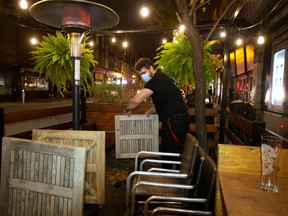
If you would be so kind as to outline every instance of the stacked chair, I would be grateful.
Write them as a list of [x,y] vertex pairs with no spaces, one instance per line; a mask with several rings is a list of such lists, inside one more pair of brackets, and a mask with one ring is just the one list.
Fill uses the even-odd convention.
[[[140,152],[135,158],[135,171],[128,176],[126,184],[127,188],[126,207],[126,211],[127,215],[135,215],[139,214],[143,215],[172,214],[185,214],[212,215],[213,203],[215,189],[216,175],[216,166],[212,159],[204,153],[203,149],[199,145],[197,139],[190,134],[187,133],[183,154],[156,152]],[[179,166],[179,170],[163,169],[156,166],[144,171],[148,164],[173,164]],[[154,155],[169,157],[180,157],[179,161],[172,160],[150,159]]]

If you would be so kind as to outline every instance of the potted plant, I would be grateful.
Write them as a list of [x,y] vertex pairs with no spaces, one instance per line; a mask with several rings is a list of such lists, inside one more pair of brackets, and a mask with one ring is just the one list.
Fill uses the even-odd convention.
[[[45,74],[45,78],[51,82],[52,86],[56,86],[59,93],[63,96],[66,91],[67,93],[67,86],[71,83],[73,76],[73,64],[72,60],[70,56],[69,35],[63,34],[57,30],[55,35],[49,34],[47,36],[43,36],[42,40],[36,48],[31,52],[32,60],[35,60],[35,65],[33,70],[41,75],[43,73]],[[82,45],[82,53],[83,55],[80,62],[80,70],[81,88],[89,92],[95,84],[93,76],[89,68],[94,67],[97,62],[98,61],[94,60],[93,50],[86,47],[86,43],[89,37],[85,37],[84,41]]]

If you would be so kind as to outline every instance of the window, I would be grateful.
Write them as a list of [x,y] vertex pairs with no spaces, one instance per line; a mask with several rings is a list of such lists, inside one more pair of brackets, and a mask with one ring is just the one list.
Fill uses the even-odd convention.
[[282,105],[283,101],[284,92],[283,91],[283,82],[284,74],[285,54],[285,49],[279,51],[274,54],[273,65],[272,84],[272,94],[271,101],[272,105]]
[[25,90],[27,91],[28,90],[32,91],[32,90],[36,91],[49,90],[48,82],[43,78],[36,77],[30,76],[25,76],[24,81]]
[[12,94],[12,90],[11,85],[12,85],[11,72],[7,71],[3,72],[0,72],[0,95],[10,95]]

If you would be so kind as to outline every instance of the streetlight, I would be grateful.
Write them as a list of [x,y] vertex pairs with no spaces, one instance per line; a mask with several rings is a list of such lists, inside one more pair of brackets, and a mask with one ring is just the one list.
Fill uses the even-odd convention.
[[73,61],[73,130],[80,130],[80,102],[79,98],[80,88],[80,60],[82,56],[82,50],[81,45],[86,35],[90,33],[92,29],[101,29],[110,28],[116,25],[119,21],[119,17],[112,9],[100,4],[83,0],[43,0],[33,4],[30,8],[29,11],[32,17],[38,21],[47,25],[52,26],[57,28],[61,27],[66,32],[70,35],[70,56]]

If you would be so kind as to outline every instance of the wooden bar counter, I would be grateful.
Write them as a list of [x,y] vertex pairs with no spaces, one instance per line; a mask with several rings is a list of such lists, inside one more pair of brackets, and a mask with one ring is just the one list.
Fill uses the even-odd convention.
[[288,149],[282,149],[278,175],[278,180],[279,192],[274,194],[264,191],[260,189],[261,167],[260,147],[242,146],[222,144],[218,144],[218,176],[216,202],[216,207],[215,211],[216,215],[240,216],[269,216],[283,216],[288,214]]

